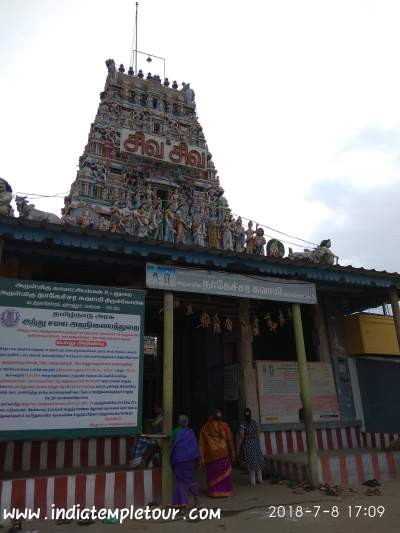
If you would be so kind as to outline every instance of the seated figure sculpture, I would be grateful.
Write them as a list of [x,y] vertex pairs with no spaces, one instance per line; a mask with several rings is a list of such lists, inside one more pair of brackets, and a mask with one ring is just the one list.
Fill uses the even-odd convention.
[[312,250],[306,249],[302,252],[293,252],[292,248],[289,249],[288,259],[301,261],[319,264],[334,265],[336,259],[336,264],[338,264],[338,256],[334,255],[331,249],[331,242],[329,238],[325,240],[321,241],[320,245]]

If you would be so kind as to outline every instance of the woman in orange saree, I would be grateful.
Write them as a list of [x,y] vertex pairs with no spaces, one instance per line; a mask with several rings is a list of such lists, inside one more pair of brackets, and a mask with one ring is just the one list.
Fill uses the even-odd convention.
[[201,430],[199,439],[200,457],[201,464],[205,465],[208,490],[208,495],[212,497],[227,497],[231,495],[233,487],[232,478],[232,470],[231,461],[235,461],[235,457],[232,434],[228,424],[222,421],[222,414],[220,410],[216,410]]

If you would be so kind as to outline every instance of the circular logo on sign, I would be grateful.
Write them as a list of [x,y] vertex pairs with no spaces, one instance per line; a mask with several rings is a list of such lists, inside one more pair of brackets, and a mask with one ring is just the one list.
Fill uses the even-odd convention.
[[21,316],[19,312],[13,309],[5,309],[0,315],[0,324],[6,327],[14,327],[19,323]]

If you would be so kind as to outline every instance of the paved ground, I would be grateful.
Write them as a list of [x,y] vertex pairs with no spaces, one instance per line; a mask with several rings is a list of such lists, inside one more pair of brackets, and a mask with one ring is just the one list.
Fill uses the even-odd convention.
[[[130,531],[145,531],[149,533],[202,532],[215,532],[220,533],[226,530],[235,533],[243,532],[260,533],[271,529],[277,533],[319,533],[323,531],[327,533],[383,533],[400,532],[400,481],[385,482],[381,488],[382,496],[365,496],[365,487],[354,485],[356,493],[344,492],[339,496],[328,496],[321,491],[309,492],[294,490],[285,485],[272,485],[268,482],[254,487],[247,486],[247,477],[236,472],[235,477],[235,494],[232,498],[221,500],[211,500],[203,493],[199,499],[198,507],[215,508],[219,506],[222,512],[222,519],[205,521],[183,519],[182,515],[178,520],[168,522],[134,521],[126,520],[123,525],[112,525],[99,522],[86,527],[79,526],[75,523],[68,525],[57,525],[53,522],[43,521],[23,523],[23,531],[37,530],[41,533],[75,533],[84,531],[102,533],[118,530],[122,533]],[[380,512],[384,511],[382,518],[370,516],[375,514],[377,507]],[[296,509],[298,514],[304,513],[302,517],[295,517]],[[353,516],[349,516],[350,508]]]

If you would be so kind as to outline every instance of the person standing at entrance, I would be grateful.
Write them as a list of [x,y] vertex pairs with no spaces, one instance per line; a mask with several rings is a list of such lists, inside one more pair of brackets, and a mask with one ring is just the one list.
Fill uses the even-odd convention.
[[201,430],[199,439],[200,455],[201,464],[205,465],[206,471],[208,494],[211,497],[227,497],[231,495],[233,490],[231,461],[235,461],[235,455],[232,436],[232,433],[227,423],[222,421],[222,414],[221,410],[216,410],[211,416]]
[[189,419],[186,415],[180,414],[178,421],[178,427],[173,430],[171,446],[171,464],[173,469],[175,480],[175,489],[173,499],[173,504],[185,506],[188,505],[188,494],[192,495],[196,506],[197,501],[198,489],[196,480],[199,456],[199,450],[196,437],[192,429],[188,428]]
[[257,480],[258,483],[262,483],[262,472],[264,465],[264,458],[260,447],[259,438],[259,428],[257,422],[251,418],[251,410],[247,407],[244,412],[244,421],[240,426],[238,448],[238,455],[246,467],[249,474],[251,485],[255,485]]

